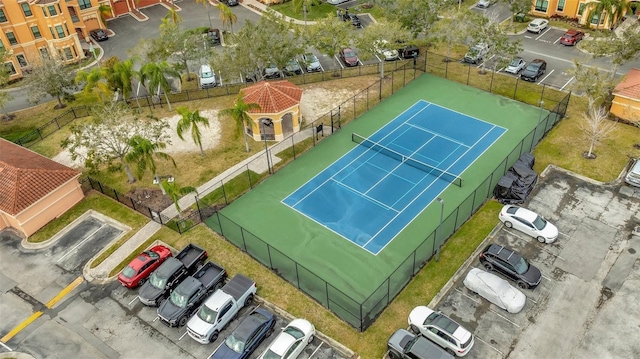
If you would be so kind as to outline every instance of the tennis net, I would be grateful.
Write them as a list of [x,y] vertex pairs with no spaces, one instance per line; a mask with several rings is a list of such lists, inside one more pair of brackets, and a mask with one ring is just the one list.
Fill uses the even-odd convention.
[[372,149],[389,157],[433,175],[443,179],[460,187],[462,186],[462,179],[458,176],[432,166],[404,155],[380,144],[355,133],[352,133],[352,141]]

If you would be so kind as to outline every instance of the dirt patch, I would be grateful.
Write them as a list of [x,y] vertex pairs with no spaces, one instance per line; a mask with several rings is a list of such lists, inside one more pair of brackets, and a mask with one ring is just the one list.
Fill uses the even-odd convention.
[[163,195],[161,190],[157,188],[137,188],[133,189],[126,193],[126,196],[130,197],[137,204],[143,204],[152,210],[156,212],[160,212],[173,204],[173,202],[167,195]]

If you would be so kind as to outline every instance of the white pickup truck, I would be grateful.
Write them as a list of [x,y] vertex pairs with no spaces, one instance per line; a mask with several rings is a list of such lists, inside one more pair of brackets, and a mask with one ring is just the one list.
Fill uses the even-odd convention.
[[190,337],[202,344],[207,344],[216,340],[219,334],[232,320],[236,318],[241,308],[250,305],[252,302],[257,290],[257,286],[254,281],[240,274],[236,274],[225,286],[213,293],[187,323],[187,331]]

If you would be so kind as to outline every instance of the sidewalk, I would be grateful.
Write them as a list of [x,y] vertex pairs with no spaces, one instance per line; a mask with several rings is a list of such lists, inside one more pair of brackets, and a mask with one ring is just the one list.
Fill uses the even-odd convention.
[[[241,0],[240,5],[255,13],[260,15],[267,10],[268,6],[256,0]],[[300,25],[312,25],[316,23],[315,21],[306,21],[291,18],[278,13],[275,14],[278,15],[282,18],[287,22],[293,21],[293,23]]]

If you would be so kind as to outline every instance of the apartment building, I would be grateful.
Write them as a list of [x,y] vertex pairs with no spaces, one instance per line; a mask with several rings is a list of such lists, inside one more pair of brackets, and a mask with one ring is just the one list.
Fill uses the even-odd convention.
[[98,0],[0,0],[0,27],[2,31],[0,35],[0,46],[11,55],[5,65],[10,74],[10,80],[22,77],[24,72],[29,70],[30,66],[43,56],[57,57],[68,63],[77,62],[85,57],[82,47],[80,42],[87,41],[89,31],[98,28],[106,28],[100,15]]
[[594,28],[597,27],[601,29],[610,29],[617,23],[622,15],[632,16],[636,14],[640,13],[640,1],[628,1],[631,9],[631,13],[625,10],[621,14],[617,14],[612,20],[605,10],[600,16],[589,17],[591,11],[595,11],[598,1],[592,0],[533,0],[532,15],[542,17],[563,16],[572,19],[577,19],[579,24],[586,25],[590,20],[590,26]]

